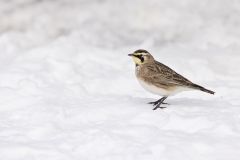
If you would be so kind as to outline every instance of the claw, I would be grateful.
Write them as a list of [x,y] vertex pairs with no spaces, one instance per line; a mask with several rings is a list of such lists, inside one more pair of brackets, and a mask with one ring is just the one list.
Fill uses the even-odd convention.
[[[167,103],[163,102],[162,104],[170,105],[171,104]],[[165,108],[166,108],[166,107],[165,106]]]

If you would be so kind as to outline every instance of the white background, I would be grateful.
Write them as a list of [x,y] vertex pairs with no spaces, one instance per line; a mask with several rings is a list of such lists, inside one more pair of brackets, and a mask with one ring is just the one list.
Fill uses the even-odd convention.
[[[240,26],[240,0],[234,0],[105,0],[0,0],[0,159],[7,160],[137,160],[239,160],[240,154]],[[169,66],[192,81],[216,92],[215,96],[197,91],[186,92],[169,98],[167,102],[171,104],[167,109],[152,111],[153,106],[146,103],[161,98],[144,91],[136,80],[134,73],[134,64],[127,54],[142,47],[152,53],[157,60]]]

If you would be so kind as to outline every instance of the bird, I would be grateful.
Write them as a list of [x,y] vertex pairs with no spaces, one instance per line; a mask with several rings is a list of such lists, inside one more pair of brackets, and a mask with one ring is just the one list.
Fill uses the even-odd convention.
[[128,56],[132,57],[133,60],[135,64],[135,74],[140,85],[146,90],[154,94],[163,97],[158,100],[153,102],[149,102],[149,104],[153,104],[154,108],[152,110],[167,108],[162,106],[162,104],[169,104],[164,102],[169,96],[172,96],[178,93],[183,91],[194,90],[199,90],[210,94],[214,94],[215,92],[207,89],[203,87],[192,82],[186,78],[179,74],[169,67],[155,60],[153,56],[146,50],[142,49],[139,49],[128,55]]

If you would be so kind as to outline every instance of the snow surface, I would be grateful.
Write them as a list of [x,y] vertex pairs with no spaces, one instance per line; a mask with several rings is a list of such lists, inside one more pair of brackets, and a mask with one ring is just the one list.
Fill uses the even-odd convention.
[[[133,0],[0,0],[0,126],[0,156],[2,160],[151,160],[239,160],[240,154],[240,47],[240,0],[234,0]],[[134,74],[134,65],[128,54],[139,48],[144,48],[150,51],[158,60],[174,69],[194,82],[216,91],[214,96],[201,92],[196,91],[186,92],[169,98],[167,102],[171,104],[167,109],[153,111],[151,106],[147,102],[156,100],[158,97],[147,92],[138,84]]]

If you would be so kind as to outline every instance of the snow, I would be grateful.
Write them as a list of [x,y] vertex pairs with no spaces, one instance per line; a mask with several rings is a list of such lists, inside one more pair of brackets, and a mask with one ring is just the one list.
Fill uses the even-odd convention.
[[[174,160],[178,159],[191,160],[238,160],[240,156],[240,72],[239,68],[240,60],[240,29],[240,1],[232,0],[230,4],[229,0],[179,0],[131,0],[60,0],[56,1],[38,0],[1,0],[0,5],[0,143],[0,158],[6,160],[93,160],[97,159],[106,160]],[[214,96],[202,92],[192,91],[182,93],[165,100],[170,104],[166,109],[153,111],[153,106],[146,103],[160,98],[145,91],[138,83],[134,74],[134,64],[128,54],[139,48],[143,48],[149,50],[157,60],[169,66],[192,81],[216,92]]]

